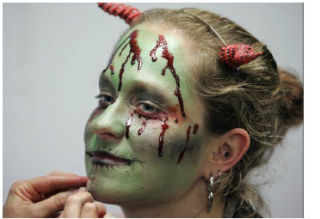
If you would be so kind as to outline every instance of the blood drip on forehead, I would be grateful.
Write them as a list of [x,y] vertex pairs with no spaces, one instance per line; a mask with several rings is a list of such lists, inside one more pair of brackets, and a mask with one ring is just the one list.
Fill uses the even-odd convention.
[[112,65],[110,65],[111,75],[115,74],[114,73],[114,66]]
[[[131,59],[131,65],[134,65],[137,60],[138,62],[138,70],[141,70],[142,65],[141,50],[138,44],[137,40],[138,34],[138,30],[134,30],[126,39],[124,39],[114,52],[108,64],[108,66],[102,71],[105,72],[109,67],[111,71],[111,75],[115,74],[114,73],[114,67],[112,63],[115,55],[120,50],[118,49],[122,48],[119,54],[119,58],[120,57],[127,46],[130,45],[130,49],[128,54],[125,60],[121,65],[121,68],[119,74],[119,80],[118,91],[120,91],[122,87],[122,78],[125,71],[125,67],[132,53],[133,55]],[[127,40],[130,39],[129,41]]]
[[174,95],[176,95],[178,99],[182,115],[185,117],[184,104],[180,89],[180,81],[179,77],[176,73],[176,71],[173,65],[174,61],[174,56],[169,52],[166,39],[161,35],[159,35],[159,38],[155,46],[150,52],[150,56],[153,62],[157,61],[156,51],[161,47],[162,49],[162,57],[166,59],[168,61],[167,62],[166,66],[162,69],[161,74],[164,75],[165,75],[166,70],[169,69],[171,73],[175,80],[176,84],[176,88],[174,92]]
[[129,42],[127,42],[123,49],[120,53],[119,56],[121,56],[123,51],[127,46],[129,43],[130,47],[129,54],[127,55],[126,60],[122,63],[121,68],[119,74],[119,80],[118,91],[120,91],[122,86],[122,78],[125,71],[125,66],[129,59],[132,53],[133,55],[131,61],[131,65],[134,65],[137,60],[138,62],[138,70],[141,70],[142,64],[141,54],[141,50],[139,46],[138,45],[137,39],[138,35],[138,30],[136,30],[132,32],[124,41],[126,41],[130,38]]

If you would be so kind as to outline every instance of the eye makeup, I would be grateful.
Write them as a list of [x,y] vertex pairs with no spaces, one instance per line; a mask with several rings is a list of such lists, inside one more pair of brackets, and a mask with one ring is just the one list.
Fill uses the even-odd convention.
[[105,92],[109,93],[113,96],[116,96],[117,95],[117,91],[116,91],[115,87],[109,78],[103,73],[100,75],[99,82],[99,88],[101,92],[105,91]]
[[99,99],[99,103],[98,105],[99,107],[104,109],[114,102],[114,98],[109,94],[100,93],[100,94],[95,97]]
[[171,97],[167,97],[168,93],[156,87],[149,83],[137,82],[133,87],[128,89],[128,93],[131,95],[127,98],[129,99],[133,102],[144,101],[149,101],[153,103],[163,110],[171,105],[175,104],[172,99],[169,98]]

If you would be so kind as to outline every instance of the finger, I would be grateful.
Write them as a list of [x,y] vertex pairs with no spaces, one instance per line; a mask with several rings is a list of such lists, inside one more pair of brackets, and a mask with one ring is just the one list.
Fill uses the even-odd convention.
[[38,217],[51,217],[63,209],[67,199],[72,193],[72,191],[64,191],[66,192],[61,192],[57,194],[52,196],[49,198],[42,201],[38,202],[34,204],[34,212],[36,212]]
[[105,205],[99,202],[95,202],[97,208],[98,216],[98,217],[102,217],[107,213]]
[[81,218],[101,218],[106,214],[106,210],[105,206],[101,203],[97,202],[89,202],[85,203],[81,211]]
[[81,212],[80,217],[83,218],[98,218],[99,216],[96,204],[93,202],[89,202],[85,203],[81,210]]
[[67,198],[64,209],[64,216],[67,217],[80,217],[81,209],[82,206],[87,202],[93,202],[93,198],[91,194],[90,193],[81,191],[71,195]]
[[80,177],[79,175],[68,172],[58,171],[60,170],[55,170],[51,172],[46,176],[71,176]]
[[26,183],[30,185],[33,189],[39,193],[43,193],[44,194],[59,190],[63,190],[67,189],[81,186],[85,186],[88,179],[87,177],[73,176],[41,176],[33,179],[27,180],[26,179]]
[[62,211],[59,216],[58,218],[65,218],[64,213],[63,211]]

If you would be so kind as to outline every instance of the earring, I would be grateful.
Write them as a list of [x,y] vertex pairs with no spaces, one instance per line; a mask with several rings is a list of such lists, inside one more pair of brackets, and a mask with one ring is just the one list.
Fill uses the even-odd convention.
[[210,175],[208,183],[208,193],[209,193],[208,197],[208,201],[207,212],[211,212],[210,211],[212,207],[214,195],[214,178],[211,172]]
[[214,195],[214,184],[216,183],[220,183],[221,179],[221,175],[220,168],[218,170],[219,178],[220,179],[215,182],[212,173],[210,173],[208,184],[208,201],[207,212],[211,212],[210,211],[212,207]]

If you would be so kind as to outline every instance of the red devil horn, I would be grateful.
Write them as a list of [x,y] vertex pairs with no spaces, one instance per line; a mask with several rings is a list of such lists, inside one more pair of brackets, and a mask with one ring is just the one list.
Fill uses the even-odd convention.
[[236,69],[242,65],[250,62],[257,58],[259,56],[263,54],[262,52],[254,52],[254,50],[252,46],[247,44],[230,44],[222,47],[219,53],[220,59],[231,67],[235,69]]
[[119,3],[98,3],[98,6],[103,10],[108,13],[112,15],[118,16],[125,20],[129,25],[133,23],[133,21],[137,20],[140,14],[142,14],[142,12],[135,8],[131,6]]

